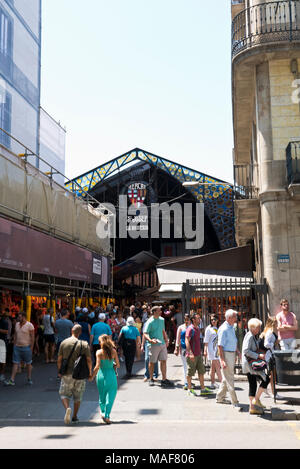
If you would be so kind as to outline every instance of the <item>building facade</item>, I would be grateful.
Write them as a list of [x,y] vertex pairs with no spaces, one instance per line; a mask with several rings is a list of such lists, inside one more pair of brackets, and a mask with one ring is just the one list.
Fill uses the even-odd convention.
[[[22,152],[18,142],[25,146],[33,155],[28,157],[31,163],[39,167],[41,162],[36,155],[38,155],[63,174],[65,169],[65,130],[40,107],[41,83],[41,0],[0,0],[0,129],[0,143],[17,154]],[[60,176],[54,175],[54,179],[63,185],[64,179]],[[49,171],[49,167],[42,163],[42,170]],[[15,140],[11,139],[9,135],[13,136]]]
[[47,172],[50,170],[49,165],[56,170],[53,175],[54,180],[61,185],[65,183],[63,175],[65,174],[65,154],[66,134],[66,130],[57,122],[41,107],[40,110],[40,123],[39,136],[40,154],[41,158],[49,164],[45,164],[41,159],[39,162],[39,170]]
[[268,312],[272,315],[279,311],[281,297],[286,297],[290,302],[291,309],[300,318],[300,211],[299,170],[298,163],[300,144],[300,109],[299,105],[300,51],[300,0],[280,1],[244,0],[246,1],[232,1],[232,87],[234,146],[233,159],[235,179],[235,228],[237,245],[250,243],[254,246],[256,270],[256,278],[259,283],[265,278],[268,285]]
[[8,308],[12,314],[23,309],[27,311],[27,317],[31,318],[31,308],[37,312],[41,305],[75,308],[76,302],[88,305],[94,303],[99,304],[111,294],[111,255],[109,242],[97,238],[97,227],[107,223],[106,217],[80,197],[76,197],[64,188],[65,154],[65,130],[40,105],[41,77],[41,0],[0,0],[0,308]]
[[[41,70],[40,66],[41,60],[41,0],[29,0],[25,2],[21,0],[0,0],[0,88],[1,98],[0,127],[20,141],[35,153],[39,154],[39,132],[40,84]],[[1,143],[14,151],[14,143],[9,138],[7,134],[1,132]]]

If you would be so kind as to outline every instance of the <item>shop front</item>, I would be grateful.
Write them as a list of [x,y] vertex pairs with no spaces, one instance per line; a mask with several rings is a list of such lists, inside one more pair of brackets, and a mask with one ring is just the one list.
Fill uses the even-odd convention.
[[72,243],[67,242],[16,222],[0,217],[0,302],[2,310],[8,308],[12,316],[16,315],[18,311],[25,310],[29,319],[42,309],[53,307],[54,314],[59,310],[67,308],[74,312],[76,306],[88,307],[105,306],[111,299],[111,258]]

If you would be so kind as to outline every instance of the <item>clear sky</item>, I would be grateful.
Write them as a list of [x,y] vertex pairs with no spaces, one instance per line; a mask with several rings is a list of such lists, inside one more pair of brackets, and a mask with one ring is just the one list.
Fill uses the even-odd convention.
[[140,148],[218,178],[232,182],[232,146],[231,67],[231,21],[229,0],[208,1],[200,0],[86,0],[42,0],[42,85],[41,106],[67,129],[66,146],[66,176],[73,178],[136,147]]

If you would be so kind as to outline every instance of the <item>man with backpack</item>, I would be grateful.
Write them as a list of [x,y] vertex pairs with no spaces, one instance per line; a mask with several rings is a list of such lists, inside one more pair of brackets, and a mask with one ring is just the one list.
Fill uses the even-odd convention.
[[[70,399],[73,398],[74,404],[72,423],[78,423],[77,415],[85,389],[86,383],[86,379],[76,379],[72,377],[75,363],[80,355],[85,355],[90,377],[92,374],[92,365],[91,354],[89,344],[85,341],[79,341],[78,338],[81,334],[82,328],[78,323],[72,327],[72,335],[61,343],[59,348],[57,365],[58,369],[58,375],[61,379],[61,382],[59,392],[65,411],[65,415],[64,420],[65,424],[70,424],[72,410],[70,407]],[[63,373],[62,366],[64,364],[65,369]]]
[[188,395],[197,396],[197,395],[194,389],[192,389],[192,378],[197,370],[201,389],[200,396],[207,395],[211,395],[212,391],[205,387],[204,382],[205,368],[202,357],[200,337],[201,331],[199,326],[200,324],[200,315],[197,313],[193,313],[190,318],[191,320],[191,325],[187,328],[185,336],[186,352],[187,362],[188,368],[187,377],[188,391]]

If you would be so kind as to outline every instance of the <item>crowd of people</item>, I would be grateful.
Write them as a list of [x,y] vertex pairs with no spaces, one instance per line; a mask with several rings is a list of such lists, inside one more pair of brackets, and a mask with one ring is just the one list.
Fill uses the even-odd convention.
[[[210,323],[204,325],[200,313],[192,311],[181,316],[173,305],[163,308],[157,305],[141,304],[132,305],[123,309],[111,303],[106,309],[76,307],[74,315],[66,308],[54,316],[52,308],[44,310],[37,321],[27,321],[26,313],[22,312],[12,321],[8,310],[2,308],[0,319],[0,381],[7,386],[15,386],[15,378],[21,366],[27,367],[27,384],[32,386],[32,358],[42,353],[46,364],[57,363],[60,385],[59,392],[65,411],[65,424],[78,422],[78,412],[86,386],[86,379],[92,381],[96,378],[101,416],[106,425],[110,423],[110,415],[117,393],[117,377],[120,362],[124,362],[126,373],[121,379],[130,379],[133,375],[134,360],[139,360],[144,352],[144,381],[153,387],[161,372],[161,387],[172,388],[174,384],[167,376],[168,353],[172,352],[181,358],[183,370],[183,389],[191,396],[197,396],[192,380],[196,373],[200,384],[200,397],[216,393],[216,404],[229,403],[240,406],[234,384],[236,362],[241,363],[249,384],[249,414],[262,415],[264,406],[261,401],[262,394],[268,392],[269,384],[274,395],[273,377],[274,369],[271,365],[275,348],[290,350],[296,347],[295,335],[298,328],[296,316],[289,309],[289,302],[282,298],[280,311],[275,317],[269,317],[263,330],[261,321],[253,316],[245,326],[237,311],[230,309],[226,311],[223,324],[219,324],[219,316],[215,314],[210,315]],[[73,378],[72,371],[77,360],[84,355],[86,362],[87,376],[81,379]],[[210,386],[205,386],[204,379],[206,371],[205,363],[210,365]],[[12,363],[10,378],[5,378],[6,364],[10,359]],[[71,398],[74,402],[73,416],[70,404]]]

